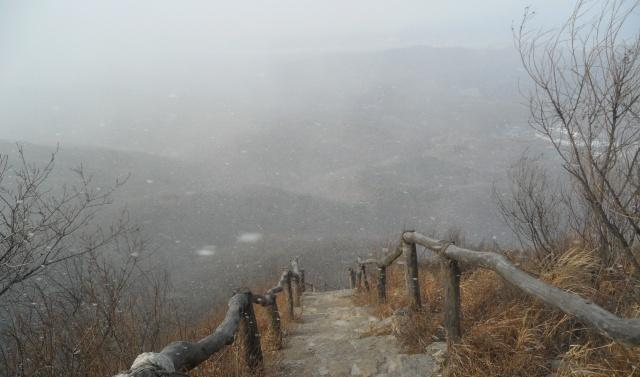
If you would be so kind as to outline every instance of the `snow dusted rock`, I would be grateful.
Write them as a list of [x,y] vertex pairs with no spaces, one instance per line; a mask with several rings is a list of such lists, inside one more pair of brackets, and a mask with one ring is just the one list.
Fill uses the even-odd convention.
[[399,354],[390,358],[390,360],[393,364],[394,368],[389,368],[387,372],[391,375],[402,377],[418,377],[431,376],[436,366],[434,359],[430,355],[422,354],[414,354],[410,355],[404,354]]
[[150,352],[146,352],[137,356],[132,365],[130,369],[135,370],[150,367],[156,367],[165,371],[169,372],[173,372],[175,371],[173,363],[167,356],[159,353]]
[[382,320],[370,321],[368,327],[364,329],[359,329],[357,330],[361,338],[372,336],[380,336],[393,334],[393,315]]

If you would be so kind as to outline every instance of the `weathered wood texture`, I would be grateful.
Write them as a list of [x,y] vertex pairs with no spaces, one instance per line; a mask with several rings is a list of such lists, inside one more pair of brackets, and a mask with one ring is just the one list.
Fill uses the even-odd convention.
[[[246,363],[250,371],[254,372],[262,368],[263,358],[261,347],[260,335],[252,303],[245,306],[242,319],[240,323],[240,329],[239,333],[242,335],[245,358]],[[251,299],[251,292],[246,289],[246,293]]]
[[420,289],[418,277],[418,267],[416,246],[414,242],[408,242],[403,239],[402,244],[403,254],[405,255],[406,271],[406,284],[409,303],[409,307],[414,310],[420,309],[422,305],[421,302]]
[[357,260],[359,265],[374,264],[379,267],[382,266],[386,267],[390,266],[393,262],[403,254],[403,250],[402,247],[396,247],[394,251],[388,254],[380,259],[368,259],[364,260],[358,257]]
[[365,264],[361,264],[360,266],[361,282],[365,290],[368,291],[370,290],[370,287],[366,271],[366,266]]
[[348,274],[350,286],[351,289],[355,289],[357,287],[356,282],[356,274],[355,270],[352,269],[354,268],[348,268]]
[[300,307],[301,305],[301,300],[300,298],[302,293],[301,291],[300,276],[292,273],[291,278],[291,286],[292,292],[293,306],[296,307]]
[[402,237],[405,242],[419,244],[440,254],[445,258],[470,265],[489,269],[495,272],[515,287],[555,308],[575,317],[586,325],[595,329],[604,335],[620,343],[636,346],[640,344],[640,318],[633,318],[629,319],[621,318],[590,301],[579,296],[548,284],[519,269],[504,256],[493,252],[483,252],[471,250],[448,244],[442,241],[436,240],[415,232],[405,232]]
[[274,301],[273,304],[265,307],[269,315],[270,321],[269,326],[275,349],[282,349],[282,337],[281,320],[279,311],[278,306],[276,301]]
[[292,273],[297,274],[295,275],[300,275],[301,272],[300,271],[298,257],[294,257],[296,258],[291,259],[290,264],[291,262],[291,269]]
[[293,302],[294,307],[301,307],[301,296],[304,290],[303,283],[304,285],[303,276],[303,272],[299,269],[298,257],[291,259],[291,282]]
[[289,271],[286,276],[286,281],[285,283],[284,290],[286,298],[287,306],[287,311],[289,318],[294,318],[294,300],[293,296],[292,281],[291,274]]
[[382,303],[386,301],[386,266],[378,266],[378,277],[377,284],[378,302]]
[[444,323],[448,341],[454,343],[459,342],[461,335],[460,318],[461,314],[460,301],[460,269],[456,260],[444,260],[442,264],[444,272],[444,285],[445,289],[444,308]]

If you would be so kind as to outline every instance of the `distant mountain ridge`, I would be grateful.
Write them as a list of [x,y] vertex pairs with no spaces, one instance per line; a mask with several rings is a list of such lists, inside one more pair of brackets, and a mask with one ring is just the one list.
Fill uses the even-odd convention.
[[[126,205],[133,219],[141,223],[153,249],[177,270],[217,271],[227,279],[226,267],[242,262],[256,263],[296,244],[308,255],[319,249],[328,255],[375,252],[369,246],[394,237],[405,227],[441,233],[452,227],[461,228],[470,242],[491,239],[503,245],[514,241],[497,213],[491,192],[493,184],[504,185],[506,170],[526,148],[533,153],[544,153],[550,149],[527,128],[527,110],[518,97],[519,61],[509,50],[475,50],[416,47],[390,51],[296,55],[263,65],[243,61],[223,75],[202,71],[187,82],[172,76],[147,77],[119,88],[108,82],[62,89],[43,88],[31,103],[27,91],[12,93],[5,102],[0,101],[0,117],[15,128],[34,129],[33,140],[64,140],[51,184],[60,185],[72,179],[70,169],[82,162],[100,187],[112,184],[116,177],[130,176],[127,184],[118,191],[114,208]],[[32,160],[44,161],[53,148],[29,144],[24,149]],[[237,241],[242,233],[261,234],[260,242],[249,245]],[[195,253],[206,246],[215,246],[216,252],[207,259]],[[16,153],[14,143],[0,141],[0,152]],[[118,149],[77,146],[81,140]]]

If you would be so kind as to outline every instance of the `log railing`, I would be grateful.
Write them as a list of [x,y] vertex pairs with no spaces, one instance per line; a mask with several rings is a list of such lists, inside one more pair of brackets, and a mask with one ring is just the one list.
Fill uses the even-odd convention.
[[376,259],[369,259],[363,260],[358,257],[358,262],[359,270],[357,276],[353,269],[349,268],[349,276],[352,289],[359,285],[358,280],[365,282],[365,289],[369,290],[369,286],[366,271],[366,266],[370,264],[375,265],[378,271],[377,287],[379,303],[386,301],[386,268],[392,264],[396,259],[402,255],[403,249],[398,247],[390,254],[378,260]]
[[[196,342],[184,341],[174,341],[157,353],[147,352],[139,355],[133,363],[129,371],[120,374],[115,377],[148,377],[160,375],[165,376],[186,376],[182,373],[189,371],[205,361],[226,346],[238,341],[242,342],[245,362],[249,370],[253,372],[260,370],[263,365],[260,336],[254,311],[253,304],[257,304],[266,308],[269,315],[268,329],[273,333],[273,340],[277,349],[282,348],[282,333],[280,315],[277,304],[276,295],[281,292],[285,293],[289,318],[294,318],[294,306],[298,306],[300,302],[300,296],[304,289],[304,270],[299,269],[299,264],[297,258],[291,261],[291,267],[284,270],[275,286],[262,294],[255,294],[246,288],[237,290],[228,302],[228,308],[224,319],[211,334]],[[237,334],[243,335],[238,338]]]
[[[625,319],[617,316],[594,303],[575,294],[550,285],[519,269],[504,256],[494,252],[484,252],[471,250],[459,247],[449,242],[434,239],[413,231],[407,231],[402,234],[400,246],[396,250],[380,260],[372,259],[364,260],[358,259],[358,267],[362,273],[367,264],[375,264],[378,268],[378,299],[383,302],[386,296],[385,286],[386,268],[396,259],[404,253],[406,267],[407,291],[410,307],[415,310],[421,307],[421,302],[418,278],[418,269],[416,245],[420,245],[434,252],[432,262],[440,264],[444,270],[443,279],[444,289],[444,326],[446,330],[448,345],[458,343],[461,337],[460,316],[460,272],[459,263],[474,267],[486,268],[495,272],[505,280],[525,293],[536,298],[557,309],[576,318],[586,325],[617,342],[628,345],[636,346],[640,345],[640,318]],[[368,289],[362,282],[367,276],[360,277],[353,269],[349,269],[349,280],[353,288]]]

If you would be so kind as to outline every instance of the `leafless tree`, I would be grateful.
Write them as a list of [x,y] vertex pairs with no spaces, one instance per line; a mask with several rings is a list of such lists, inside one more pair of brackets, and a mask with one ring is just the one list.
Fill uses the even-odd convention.
[[89,253],[64,261],[53,267],[57,272],[29,282],[21,291],[23,300],[1,312],[5,323],[0,333],[0,369],[12,376],[93,376],[113,374],[129,366],[132,356],[149,349],[154,349],[167,342],[175,326],[176,313],[169,299],[170,288],[165,274],[146,270],[137,255],[143,246],[135,234],[120,234],[117,240],[109,244],[109,252]]
[[508,225],[524,247],[532,247],[542,266],[551,261],[556,253],[558,244],[567,231],[566,219],[562,215],[564,203],[560,194],[556,188],[556,183],[549,176],[545,168],[541,163],[540,158],[524,155],[509,168],[508,175],[510,185],[507,192],[503,193],[495,187],[493,192],[501,214]]
[[564,169],[569,173],[588,212],[586,216],[593,219],[591,232],[597,235],[602,257],[611,262],[619,258],[627,259],[640,275],[640,261],[632,249],[640,237],[640,27],[631,23],[640,1],[613,0],[600,2],[578,1],[572,15],[560,29],[543,32],[530,30],[533,12],[526,12],[521,25],[514,29],[514,38],[525,70],[534,83],[530,93],[531,126],[552,144],[563,163]]
[[48,181],[54,168],[56,153],[52,154],[48,162],[41,166],[27,162],[23,149],[19,145],[16,165],[12,166],[7,155],[0,155],[0,298],[16,285],[44,273],[49,267],[79,255],[90,253],[105,245],[127,226],[123,222],[117,223],[109,229],[97,226],[94,221],[98,210],[109,203],[112,190],[123,183],[116,181],[112,189],[91,188],[91,177],[86,174],[82,166],[74,170],[78,179],[75,185],[66,185],[62,187],[51,187]]
[[53,183],[56,152],[41,166],[29,163],[22,148],[18,147],[17,158],[12,162],[7,155],[0,156],[0,313],[0,370],[11,376],[88,376],[114,373],[128,366],[131,356],[166,342],[177,316],[169,301],[170,288],[166,274],[148,269],[143,262],[147,250],[137,226],[130,224],[126,212],[108,218],[99,214],[111,201],[111,193],[124,182],[118,181],[109,189],[93,187],[92,179],[81,166],[74,170],[75,182],[57,188]]

